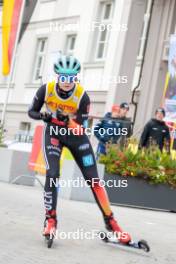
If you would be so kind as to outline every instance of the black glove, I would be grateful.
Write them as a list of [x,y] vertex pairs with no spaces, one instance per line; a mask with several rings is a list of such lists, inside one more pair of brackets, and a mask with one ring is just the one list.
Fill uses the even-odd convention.
[[56,118],[60,121],[64,122],[64,123],[68,124],[69,120],[69,116],[65,114],[62,113],[64,112],[60,109],[57,109],[56,114]]
[[47,123],[51,122],[52,116],[52,114],[51,113],[43,112],[45,113],[40,113],[40,117],[43,121]]

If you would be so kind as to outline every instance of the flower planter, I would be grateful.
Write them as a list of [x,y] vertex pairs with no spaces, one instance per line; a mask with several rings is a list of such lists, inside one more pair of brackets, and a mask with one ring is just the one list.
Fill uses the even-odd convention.
[[104,179],[106,183],[109,179],[116,181],[116,186],[119,181],[127,180],[127,187],[108,187],[106,184],[106,189],[110,199],[110,203],[128,206],[146,208],[157,209],[171,211],[176,212],[176,189],[172,189],[168,186],[163,184],[154,185],[147,182],[143,179],[138,178],[134,177],[124,177],[117,175],[112,175],[105,173]]

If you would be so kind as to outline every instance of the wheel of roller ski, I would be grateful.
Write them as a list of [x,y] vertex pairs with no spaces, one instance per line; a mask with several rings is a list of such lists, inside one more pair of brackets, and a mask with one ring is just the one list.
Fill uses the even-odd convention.
[[53,236],[51,239],[50,235],[46,236],[45,235],[45,240],[48,248],[51,248],[53,243]]
[[140,240],[138,243],[139,248],[144,250],[145,252],[149,252],[150,250],[150,248],[148,244],[145,240]]
[[99,233],[100,237],[100,238],[103,242],[108,243],[109,241],[109,240],[106,233],[105,232],[101,232]]

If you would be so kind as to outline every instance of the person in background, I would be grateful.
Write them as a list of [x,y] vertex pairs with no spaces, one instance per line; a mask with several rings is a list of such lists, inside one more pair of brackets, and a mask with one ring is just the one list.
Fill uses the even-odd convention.
[[129,120],[131,119],[127,118],[127,115],[129,111],[129,104],[126,102],[124,102],[120,104],[120,118],[124,120]]
[[112,108],[111,112],[106,113],[104,117],[100,122],[96,124],[94,130],[94,134],[98,140],[99,141],[96,154],[97,160],[101,154],[106,154],[106,146],[108,142],[116,143],[120,136],[121,135],[115,135],[119,133],[108,133],[111,131],[117,130],[121,129],[121,122],[117,121],[120,119],[120,109],[119,105],[113,105]]
[[129,138],[132,134],[132,129],[133,131],[132,125],[131,118],[127,117],[127,115],[130,109],[129,104],[126,102],[124,102],[120,104],[120,120],[122,120],[122,128],[125,129],[126,129],[126,135],[122,136],[120,140],[121,140],[121,146],[124,146],[125,143],[127,138]]
[[155,114],[155,118],[152,118],[145,126],[140,139],[139,145],[139,149],[146,147],[146,148],[150,147],[151,143],[155,143],[159,148],[162,151],[165,145],[167,153],[170,153],[170,134],[168,126],[167,126],[163,120],[165,116],[165,110],[162,108],[160,107],[156,109]]

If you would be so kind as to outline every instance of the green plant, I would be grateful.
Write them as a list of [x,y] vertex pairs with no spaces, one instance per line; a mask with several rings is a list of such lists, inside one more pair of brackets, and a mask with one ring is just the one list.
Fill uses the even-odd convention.
[[7,146],[3,143],[4,139],[4,128],[3,130],[2,126],[0,126],[0,145],[1,147],[5,147]]
[[124,176],[141,177],[153,184],[157,184],[162,183],[171,185],[172,187],[176,187],[176,160],[174,160],[165,152],[161,152],[156,145],[151,145],[149,149],[135,151],[129,144],[123,147],[116,144],[109,144],[107,148],[107,154],[101,156],[99,161],[105,165],[106,172],[113,174],[118,174]]
[[2,145],[3,137],[3,130],[1,126],[0,127],[0,147]]

